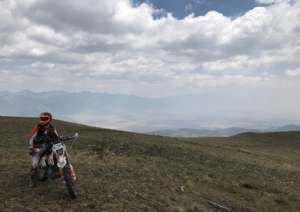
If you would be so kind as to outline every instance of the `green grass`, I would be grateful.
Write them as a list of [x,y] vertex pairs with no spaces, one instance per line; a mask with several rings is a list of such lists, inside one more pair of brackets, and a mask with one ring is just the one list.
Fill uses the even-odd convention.
[[[236,211],[300,211],[299,195],[300,187],[300,132],[262,133],[263,134],[246,133],[231,137],[223,138],[172,138],[105,129],[54,120],[53,123],[59,134],[67,136],[79,132],[79,138],[66,144],[73,163],[78,182],[77,184],[78,196],[77,200],[71,200],[66,188],[59,180],[49,180],[45,182],[38,182],[36,188],[28,190],[29,178],[29,170],[31,158],[28,154],[28,139],[30,132],[39,119],[33,118],[0,117],[0,211],[124,211],[191,211],[196,206],[199,211],[216,211],[206,203],[208,199]],[[179,191],[181,186],[185,188],[184,192]]]

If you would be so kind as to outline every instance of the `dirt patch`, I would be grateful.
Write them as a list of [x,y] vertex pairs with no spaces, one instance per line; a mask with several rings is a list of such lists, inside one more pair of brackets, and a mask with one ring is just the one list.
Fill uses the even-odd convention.
[[248,189],[254,189],[254,187],[252,185],[248,184],[240,184],[241,187]]
[[275,199],[274,202],[281,205],[286,205],[286,202],[282,200],[278,199]]

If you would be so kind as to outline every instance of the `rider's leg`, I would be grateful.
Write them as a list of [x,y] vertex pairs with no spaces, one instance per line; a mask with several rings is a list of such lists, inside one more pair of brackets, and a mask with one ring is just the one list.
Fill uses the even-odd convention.
[[35,180],[37,172],[37,167],[39,163],[40,158],[39,154],[35,154],[32,158],[31,168],[30,175],[30,182],[29,186],[30,188],[34,188],[35,186]]

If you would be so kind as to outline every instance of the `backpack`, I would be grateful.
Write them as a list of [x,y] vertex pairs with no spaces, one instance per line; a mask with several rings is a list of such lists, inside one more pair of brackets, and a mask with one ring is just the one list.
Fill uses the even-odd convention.
[[37,135],[35,139],[35,143],[39,144],[43,144],[45,143],[52,142],[53,140],[54,132],[54,128],[50,123],[48,128],[47,126],[47,129],[43,129],[46,127],[44,126],[43,126],[39,124],[38,123],[38,128]]

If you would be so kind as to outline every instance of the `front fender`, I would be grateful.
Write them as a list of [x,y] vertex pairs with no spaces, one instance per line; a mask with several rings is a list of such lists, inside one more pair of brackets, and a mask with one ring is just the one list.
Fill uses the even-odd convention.
[[60,156],[57,158],[58,160],[57,166],[62,169],[67,163],[66,158],[65,156]]

